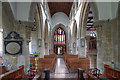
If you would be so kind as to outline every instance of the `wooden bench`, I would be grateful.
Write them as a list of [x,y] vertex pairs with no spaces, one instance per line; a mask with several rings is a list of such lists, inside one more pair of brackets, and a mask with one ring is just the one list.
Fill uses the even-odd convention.
[[23,78],[24,78],[24,65],[21,66],[17,69],[7,72],[4,74],[0,75],[0,80],[19,80]]
[[54,54],[50,54],[52,55],[44,55],[44,58],[53,58],[58,57]]
[[5,66],[2,66],[1,64],[0,69],[0,75],[5,73],[6,71]]
[[78,58],[78,55],[76,55],[64,54],[63,57],[65,61],[68,65],[70,69],[72,72],[76,72],[78,68],[82,68],[86,70],[90,68],[90,62],[88,58]]
[[51,72],[52,70],[53,72],[54,65],[56,61],[57,56],[55,55],[45,55],[44,58],[39,58],[38,63],[38,68],[41,72],[42,71],[47,68],[49,68]]
[[74,55],[68,54],[64,54],[63,57],[66,62],[67,62],[68,58],[78,58],[78,55]]
[[120,80],[120,71],[116,69],[111,68],[109,65],[104,64],[104,74],[103,75],[108,78],[111,79],[119,79]]
[[0,64],[2,64],[2,57],[0,55]]
[[[120,71],[116,69],[111,68],[109,65],[104,64],[104,73],[102,74],[100,74],[100,79],[98,80],[115,80],[113,79],[117,80],[120,80]],[[91,78],[97,77],[92,74],[93,73],[87,72],[87,73],[87,77],[88,76]],[[90,78],[90,80],[91,80],[91,79]]]

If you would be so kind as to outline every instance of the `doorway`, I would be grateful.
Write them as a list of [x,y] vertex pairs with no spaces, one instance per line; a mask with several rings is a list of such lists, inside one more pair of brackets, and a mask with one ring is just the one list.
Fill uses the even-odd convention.
[[58,55],[61,55],[62,53],[62,47],[58,47]]

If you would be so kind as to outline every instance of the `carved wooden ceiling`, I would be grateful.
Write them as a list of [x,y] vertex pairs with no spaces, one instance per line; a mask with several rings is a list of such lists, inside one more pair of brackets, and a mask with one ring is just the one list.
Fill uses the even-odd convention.
[[52,17],[56,12],[63,12],[69,17],[70,12],[73,2],[48,2],[48,4],[50,11]]

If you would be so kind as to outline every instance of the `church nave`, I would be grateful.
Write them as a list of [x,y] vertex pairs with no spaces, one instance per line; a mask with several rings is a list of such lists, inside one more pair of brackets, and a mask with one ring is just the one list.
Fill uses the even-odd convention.
[[0,80],[19,79],[17,80],[26,79],[34,80],[35,79],[40,80],[46,78],[46,79],[50,78],[59,79],[78,79],[78,78],[91,80],[95,80],[110,79],[108,80],[116,79],[120,80],[120,42],[119,44],[120,38],[120,0],[109,0],[105,1],[93,0],[95,1],[89,0],[49,0],[0,0]]

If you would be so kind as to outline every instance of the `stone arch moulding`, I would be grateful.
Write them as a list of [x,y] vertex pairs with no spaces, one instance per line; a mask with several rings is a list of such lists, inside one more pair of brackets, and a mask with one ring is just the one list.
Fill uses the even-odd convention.
[[31,2],[30,11],[29,12],[29,16],[28,20],[34,22],[34,18],[35,8],[37,7],[39,15],[40,23],[40,30],[41,34],[40,39],[42,39],[43,35],[43,17],[42,12],[41,3],[33,2]]
[[71,37],[72,41],[72,47],[73,49],[72,50],[73,54],[76,54],[77,50],[77,36],[78,32],[77,28],[77,24],[76,20],[74,20],[72,33],[72,39]]
[[76,38],[77,36],[77,32],[78,32],[77,28],[77,24],[76,20],[74,20],[72,33]]
[[33,22],[34,20],[34,14],[37,3],[35,2],[31,2],[31,4],[29,14],[28,20]]
[[49,38],[48,37],[49,33],[48,35],[48,23],[46,18],[45,23],[44,34],[44,38],[45,44],[47,42]]
[[54,53],[54,31],[58,28],[60,27],[65,31],[66,35],[66,53],[68,53],[68,31],[67,27],[66,27],[62,24],[59,24],[55,25],[55,26],[52,30],[52,50],[53,52],[51,53]]

